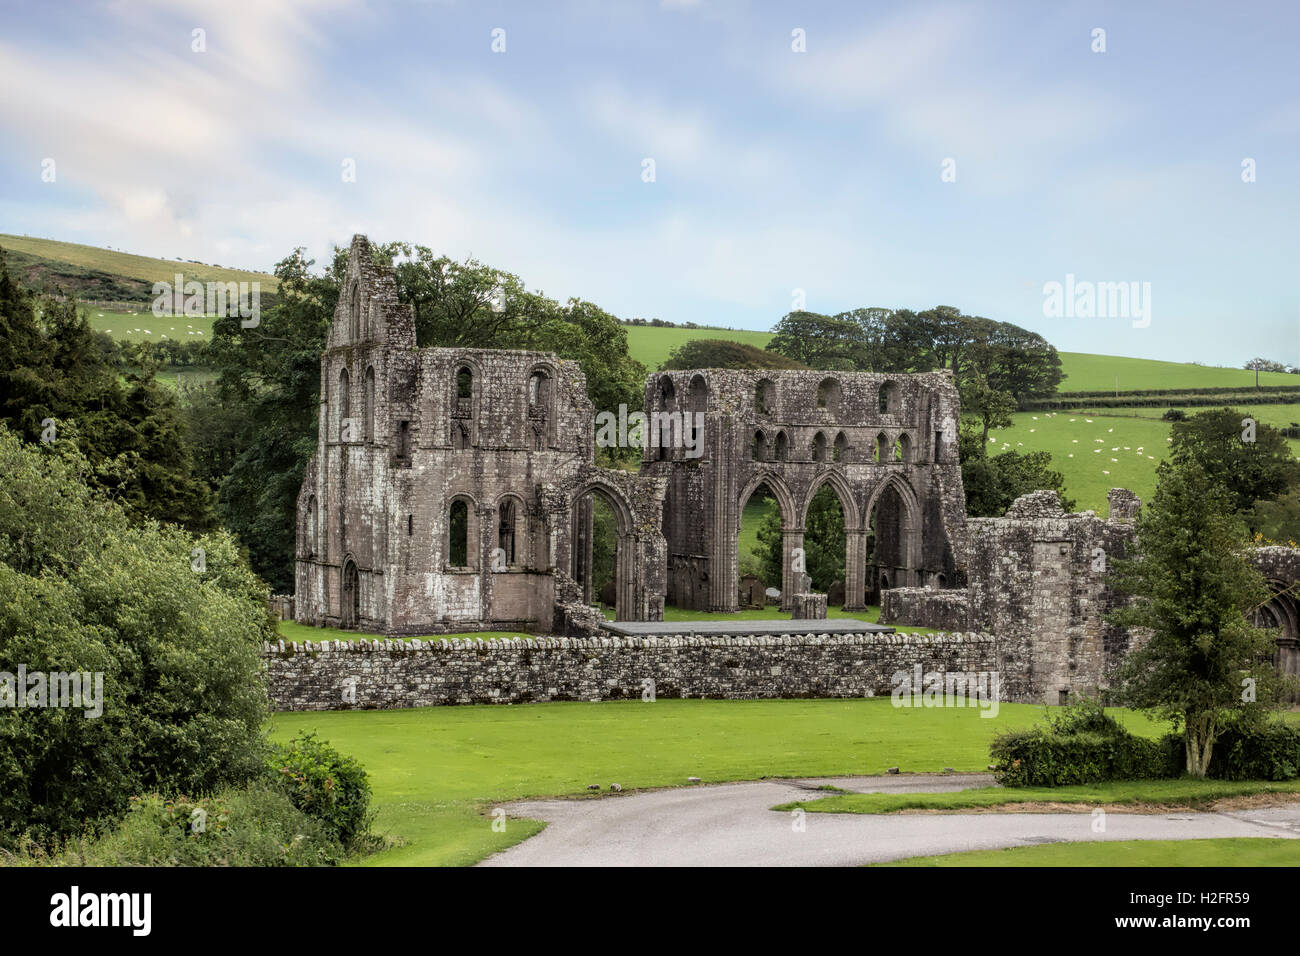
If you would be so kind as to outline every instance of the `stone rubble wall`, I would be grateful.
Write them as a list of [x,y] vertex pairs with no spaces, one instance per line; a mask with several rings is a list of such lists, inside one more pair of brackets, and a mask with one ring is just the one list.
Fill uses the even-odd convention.
[[912,626],[924,626],[946,631],[963,631],[968,627],[970,596],[967,588],[942,589],[913,587],[888,589],[882,592],[882,599],[880,619],[882,623],[906,622]]
[[[271,700],[276,710],[384,709],[439,705],[570,700],[639,700],[652,680],[656,698],[768,699],[889,697],[895,672],[921,666],[924,671],[998,672],[999,642],[987,633],[920,634],[856,634],[647,637],[453,639],[434,641],[384,639],[265,644],[263,654]],[[1002,700],[1013,700],[1021,691],[1012,674],[1002,674]]]

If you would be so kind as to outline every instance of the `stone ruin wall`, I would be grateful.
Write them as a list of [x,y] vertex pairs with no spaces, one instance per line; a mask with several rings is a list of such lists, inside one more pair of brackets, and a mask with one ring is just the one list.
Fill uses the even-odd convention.
[[1067,513],[1053,491],[1039,491],[1018,498],[1003,518],[968,518],[966,549],[967,587],[955,590],[902,589],[883,593],[881,623],[993,631],[1006,643],[1005,662],[1024,670],[1027,699],[1053,704],[1107,687],[1109,674],[1131,646],[1128,632],[1104,620],[1122,599],[1105,585],[1108,561],[1125,556],[1132,543],[1140,501],[1126,489],[1110,490],[1110,518],[1102,519],[1093,512]]
[[[582,602],[584,582],[568,587],[569,574],[591,574],[579,552],[590,545],[590,494],[608,498],[619,523],[623,615],[648,621],[662,618],[663,539],[658,526],[664,483],[595,466],[591,405],[579,364],[542,352],[415,347],[414,312],[398,302],[393,278],[375,267],[365,238],[354,238],[344,285],[322,360],[317,452],[308,464],[300,493],[294,614],[300,623],[397,635],[479,630],[589,631],[593,625]],[[452,565],[450,516],[455,502],[464,502],[466,530],[465,563]],[[458,379],[464,370],[469,394],[461,396]]]
[[[963,579],[954,545],[964,534],[965,512],[956,438],[959,403],[951,373],[887,374],[852,372],[703,369],[657,373],[646,380],[646,414],[704,415],[703,453],[695,457],[681,448],[644,448],[642,472],[666,479],[671,506],[664,528],[668,544],[668,601],[678,607],[728,612],[738,608],[739,557],[736,540],[745,503],[758,486],[766,483],[780,506],[786,559],[780,584],[783,609],[790,610],[790,596],[804,590],[790,556],[801,545],[808,505],[819,488],[830,487],[841,501],[846,527],[845,608],[862,611],[881,583],[954,586]],[[874,518],[880,546],[873,557],[865,543]]]
[[[570,700],[640,700],[651,680],[656,698],[768,699],[890,697],[898,670],[988,673],[1000,670],[998,640],[987,634],[869,634],[767,635],[729,637],[645,637],[450,639],[430,641],[372,640],[266,644],[263,654],[271,700],[277,710],[334,710]],[[1004,680],[999,699],[1014,699],[1022,690]]]

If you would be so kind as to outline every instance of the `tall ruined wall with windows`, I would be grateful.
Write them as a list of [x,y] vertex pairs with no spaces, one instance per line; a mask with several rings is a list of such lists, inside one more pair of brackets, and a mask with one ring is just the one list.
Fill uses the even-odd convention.
[[[669,506],[663,524],[668,547],[667,601],[680,607],[720,611],[738,608],[739,536],[745,504],[762,487],[774,497],[781,512],[784,562],[781,582],[764,582],[781,589],[783,604],[803,585],[796,564],[810,502],[821,487],[830,487],[839,499],[846,526],[845,609],[862,610],[884,588],[911,585],[946,587],[961,585],[965,508],[957,446],[958,396],[950,372],[902,375],[805,371],[745,371],[707,369],[659,373],[647,381],[645,400],[648,434],[641,472],[667,481]],[[680,422],[680,439],[671,438]]]
[[355,237],[347,273],[321,365],[321,396],[317,452],[308,466],[299,500],[296,617],[300,622],[394,634],[434,633],[482,629],[565,630],[570,576],[590,573],[589,547],[590,495],[598,494],[610,501],[618,521],[621,567],[619,617],[650,620],[661,614],[662,539],[658,531],[663,484],[595,467],[591,404],[579,365],[544,352],[415,347],[413,312],[398,302],[393,278],[374,264],[365,238]]

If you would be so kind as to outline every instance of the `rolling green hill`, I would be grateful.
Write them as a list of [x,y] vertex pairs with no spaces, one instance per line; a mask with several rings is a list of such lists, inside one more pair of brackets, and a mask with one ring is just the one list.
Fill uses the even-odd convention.
[[772,333],[752,330],[697,329],[645,326],[624,326],[627,332],[629,352],[633,358],[639,361],[651,372],[658,371],[667,360],[672,349],[692,339],[719,339],[742,342],[762,349],[772,337]]
[[[1119,391],[1182,388],[1250,387],[1255,386],[1255,372],[1242,369],[1085,353],[1061,352],[1062,369],[1066,377],[1059,387],[1060,392],[1094,391],[1114,392],[1117,381]],[[1264,372],[1259,375],[1259,385],[1300,385],[1300,375]]]
[[30,257],[107,275],[120,277],[149,285],[155,282],[172,282],[179,271],[187,280],[208,281],[259,281],[264,290],[271,291],[278,287],[278,279],[271,274],[218,266],[148,257],[91,246],[46,239],[0,234],[0,248]]

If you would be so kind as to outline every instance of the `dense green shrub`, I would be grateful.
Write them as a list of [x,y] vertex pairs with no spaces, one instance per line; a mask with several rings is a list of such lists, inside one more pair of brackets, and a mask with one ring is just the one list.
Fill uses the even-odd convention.
[[1186,421],[1187,417],[1186,412],[1181,409],[1169,408],[1162,416],[1163,421],[1176,422]]
[[371,791],[366,770],[356,761],[316,739],[314,732],[295,737],[287,746],[274,746],[266,766],[296,807],[320,822],[345,846],[351,848],[368,833],[370,820],[369,805]]
[[1179,776],[1180,760],[1164,742],[1138,737],[1132,734],[1095,702],[1084,701],[1047,715],[1046,725],[1023,730],[1005,732],[995,737],[991,750],[997,782],[1005,786],[1061,786],[1124,779],[1152,779]]
[[224,790],[207,799],[168,799],[156,794],[131,798],[130,811],[122,822],[98,838],[87,836],[70,841],[58,852],[48,853],[38,844],[29,844],[7,861],[16,864],[83,866],[315,866],[336,864],[343,858],[343,849],[325,825],[294,807],[290,799],[276,787],[259,782],[246,788]]
[[274,636],[264,587],[249,570],[230,535],[220,533],[195,538],[170,525],[132,523],[120,505],[87,486],[87,461],[64,438],[47,447],[25,445],[0,426],[0,671],[102,673],[102,715],[87,717],[88,707],[0,708],[0,847],[23,836],[53,843],[117,821],[126,810],[130,795],[144,793],[204,793],[252,779],[263,771],[263,724],[268,709],[259,656],[261,642]]
[[[1222,731],[1213,748],[1207,776],[1211,778],[1229,780],[1290,780],[1300,776],[1300,728],[1284,724],[1279,721],[1245,726],[1231,726]],[[1165,745],[1174,753],[1181,755],[1183,746],[1183,736],[1171,734],[1165,740]]]

